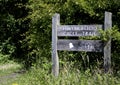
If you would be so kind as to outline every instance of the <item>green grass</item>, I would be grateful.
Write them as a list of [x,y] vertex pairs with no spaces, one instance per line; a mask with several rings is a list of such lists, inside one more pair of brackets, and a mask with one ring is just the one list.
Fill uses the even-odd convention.
[[[40,69],[32,68],[25,73],[23,74],[15,74],[16,75],[18,76],[14,76],[14,74],[16,72],[21,69],[21,65],[16,63],[12,63],[14,62],[10,63],[9,63],[1,65],[0,66],[2,66],[2,68],[0,68],[0,85],[120,85],[120,80],[119,76],[117,76],[110,74],[105,74],[98,70],[98,71],[96,70],[91,72],[89,69],[85,71],[80,71],[76,69],[71,69],[68,65],[67,69],[65,69],[61,70],[59,75],[58,77],[54,77],[50,72],[50,71],[47,70],[49,69],[38,68]],[[1,82],[2,79],[2,84]]]
[[13,82],[8,84],[9,85],[15,84],[18,85],[120,85],[120,78],[114,76],[109,74],[101,74],[95,73],[93,74],[88,71],[90,70],[84,71],[86,72],[81,72],[77,70],[75,71],[76,70],[72,71],[69,71],[61,72],[59,76],[57,77],[55,77],[43,69],[33,69],[27,72],[27,73],[23,75]]
[[20,64],[13,62],[11,63],[1,64],[0,67],[0,78],[2,76],[7,75],[16,71],[22,68]]
[[11,83],[17,79],[20,75],[21,74],[14,73],[18,71],[22,68],[22,65],[19,64],[14,62],[10,62],[8,63],[9,62],[6,63],[2,64],[4,63],[0,64],[0,85],[10,85],[7,83]]

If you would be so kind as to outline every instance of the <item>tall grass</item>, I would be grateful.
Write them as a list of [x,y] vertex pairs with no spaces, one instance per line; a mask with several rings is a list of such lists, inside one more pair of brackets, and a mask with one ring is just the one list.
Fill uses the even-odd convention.
[[111,74],[102,74],[101,72],[101,74],[97,72],[93,73],[91,73],[89,69],[84,72],[82,72],[78,70],[68,70],[60,72],[60,75],[57,77],[55,77],[46,70],[40,68],[38,69],[33,69],[29,71],[25,74],[19,78],[18,79],[18,80],[13,82],[13,84],[16,83],[18,85],[120,85],[120,78],[116,77]]

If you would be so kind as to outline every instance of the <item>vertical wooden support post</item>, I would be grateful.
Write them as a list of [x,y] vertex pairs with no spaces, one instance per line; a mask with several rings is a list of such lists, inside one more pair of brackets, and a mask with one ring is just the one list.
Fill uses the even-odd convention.
[[52,72],[54,76],[58,76],[59,72],[59,60],[57,52],[57,28],[59,24],[60,26],[60,15],[59,14],[55,14],[52,18]]
[[[106,43],[105,41],[104,52],[104,69],[105,73],[106,73],[110,72],[111,64],[111,37],[109,37],[109,39]],[[108,12],[105,12],[104,25],[104,30],[111,29],[112,25],[112,13]]]

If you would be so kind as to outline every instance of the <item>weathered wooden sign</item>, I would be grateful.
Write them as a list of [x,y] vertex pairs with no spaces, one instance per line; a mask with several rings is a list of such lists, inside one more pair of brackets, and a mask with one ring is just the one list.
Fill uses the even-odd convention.
[[81,51],[94,52],[102,52],[103,50],[103,44],[101,40],[69,40],[59,39],[57,43],[57,50],[61,50],[74,51]]
[[59,14],[55,14],[52,19],[52,73],[56,76],[58,76],[59,72],[59,60],[57,51],[59,50],[59,51],[63,50],[72,51],[78,51],[95,52],[103,52],[104,54],[104,66],[105,72],[109,72],[110,71],[111,61],[111,37],[107,42],[103,42],[100,40],[81,40],[59,39],[58,38],[62,36],[62,37],[66,36],[70,37],[87,36],[99,36],[99,34],[98,30],[101,29],[105,30],[111,28],[112,26],[112,17],[111,19],[112,13],[108,12],[105,12],[104,28],[103,25],[60,25],[60,16]]
[[57,36],[72,36],[70,37],[79,36],[98,36],[99,34],[98,29],[102,29],[103,28],[102,25],[60,25],[57,30]]

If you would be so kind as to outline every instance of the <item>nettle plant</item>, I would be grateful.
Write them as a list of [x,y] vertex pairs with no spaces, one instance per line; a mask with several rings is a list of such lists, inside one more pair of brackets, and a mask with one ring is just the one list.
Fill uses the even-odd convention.
[[120,33],[117,26],[116,25],[114,26],[110,29],[104,30],[99,30],[100,35],[99,38],[104,41],[108,41],[111,37],[112,40],[120,41]]

